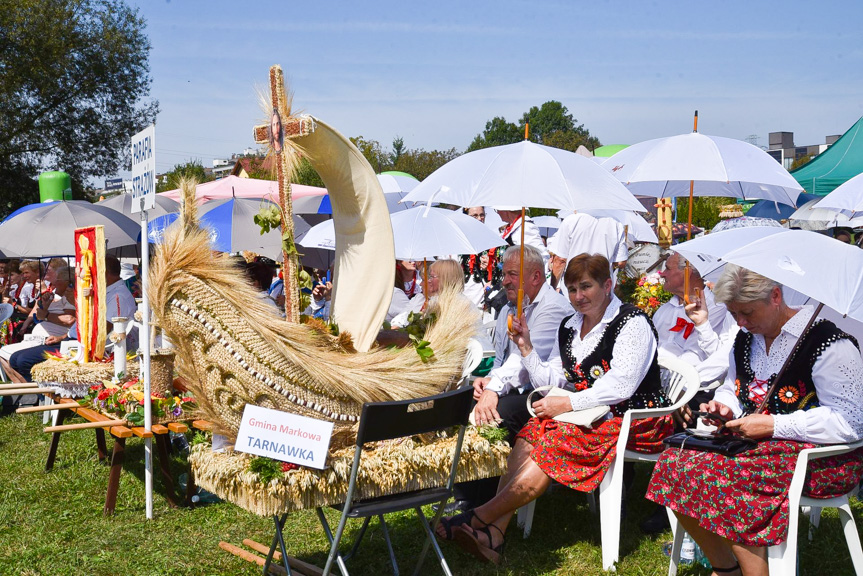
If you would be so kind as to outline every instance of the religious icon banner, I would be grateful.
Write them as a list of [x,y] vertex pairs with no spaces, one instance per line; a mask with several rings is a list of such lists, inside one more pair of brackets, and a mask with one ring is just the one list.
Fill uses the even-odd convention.
[[105,244],[104,229],[101,225],[75,229],[75,250],[77,334],[81,345],[76,360],[84,362],[103,359],[106,340],[106,317]]

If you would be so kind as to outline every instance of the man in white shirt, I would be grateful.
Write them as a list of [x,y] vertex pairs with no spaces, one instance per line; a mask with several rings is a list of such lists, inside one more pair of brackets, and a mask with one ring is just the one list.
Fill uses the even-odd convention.
[[[676,253],[672,253],[666,260],[661,274],[665,280],[664,288],[675,296],[657,310],[652,319],[658,334],[660,352],[677,357],[696,368],[702,387],[724,379],[728,368],[728,357],[738,330],[736,323],[723,304],[715,302],[712,291],[705,285],[698,271],[690,265],[689,279],[690,305],[685,302],[685,291],[686,259]],[[664,507],[657,507],[652,515],[640,524],[641,529],[647,534],[656,534],[668,528],[668,520]],[[688,410],[712,399],[713,391],[701,391],[682,410],[680,423],[685,426],[693,424]]]
[[521,214],[521,208],[513,206],[494,207],[496,212],[507,225],[502,234],[502,238],[506,241],[509,246],[517,246],[521,244],[521,234],[522,224],[524,224],[524,244],[534,247],[539,251],[544,263],[548,261],[549,255],[541,236],[538,228],[529,217],[526,217],[524,223],[522,223]]
[[[685,259],[675,252],[665,261],[665,269],[661,273],[665,280],[664,288],[675,296],[657,310],[652,319],[659,336],[660,351],[679,358],[697,369],[703,386],[722,380],[727,370],[727,355],[738,329],[736,324],[724,305],[715,302],[712,291],[706,286],[697,270],[690,265],[690,301],[694,303],[687,308],[684,295]],[[694,300],[700,293],[703,300],[698,308],[703,312],[695,314],[696,306]],[[705,362],[716,353],[720,362]]]
[[565,257],[569,260],[581,253],[594,254],[600,254],[606,257],[614,268],[622,267],[628,258],[628,253],[623,225],[611,218],[597,218],[584,213],[576,213],[568,216],[563,220],[557,234],[557,240],[558,254]]
[[[519,250],[508,250],[504,256],[503,265],[503,284],[508,300],[508,306],[503,309],[498,317],[494,335],[495,361],[489,376],[474,380],[476,405],[474,412],[476,425],[498,421],[508,428],[511,441],[530,417],[526,405],[526,396],[532,389],[528,372],[522,365],[520,352],[508,335],[507,316],[516,313],[519,269]],[[526,245],[524,253],[524,316],[529,327],[534,347],[542,360],[547,360],[557,336],[557,331],[563,319],[574,312],[567,298],[556,292],[545,282],[545,269],[541,254],[531,246]]]
[[[477,402],[473,414],[476,425],[497,422],[508,430],[508,442],[513,443],[516,435],[530,418],[526,403],[527,395],[532,389],[528,371],[523,365],[520,350],[509,338],[507,316],[516,313],[519,271],[519,249],[506,250],[503,259],[503,285],[508,301],[499,314],[494,333],[495,361],[489,376],[474,380],[474,398]],[[530,332],[533,345],[542,360],[547,360],[557,337],[557,331],[564,318],[573,314],[574,310],[568,299],[552,289],[545,280],[545,266],[541,253],[526,243],[524,251],[524,314]],[[476,507],[491,499],[497,490],[497,477],[472,482],[456,484],[454,493],[455,501],[444,509],[447,514]]]

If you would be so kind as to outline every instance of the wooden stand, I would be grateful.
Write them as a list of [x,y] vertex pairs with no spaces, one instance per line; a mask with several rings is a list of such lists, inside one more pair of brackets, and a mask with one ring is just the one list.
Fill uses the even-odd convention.
[[[114,440],[114,444],[110,459],[110,470],[104,508],[104,515],[112,515],[115,509],[120,477],[125,459],[126,440],[134,436],[141,438],[155,438],[160,469],[165,487],[165,496],[168,503],[172,508],[178,507],[175,487],[170,468],[170,451],[169,432],[184,433],[189,429],[185,424],[177,422],[164,425],[154,424],[150,433],[142,427],[131,427],[124,425],[111,425],[112,419],[92,409],[80,406],[72,399],[64,398],[59,400],[54,409],[58,409],[58,417],[56,426],[45,429],[52,435],[45,471],[50,472],[53,468],[61,434],[72,429],[62,425],[69,412],[64,405],[75,404],[70,409],[88,421],[90,427],[103,423],[102,427],[95,427],[97,452],[100,463],[108,458],[105,430],[107,427]],[[188,488],[186,501],[191,500]]]

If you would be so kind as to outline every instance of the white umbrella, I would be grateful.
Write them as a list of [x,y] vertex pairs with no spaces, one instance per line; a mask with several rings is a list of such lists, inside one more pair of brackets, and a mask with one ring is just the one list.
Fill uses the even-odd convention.
[[841,314],[863,322],[863,254],[863,250],[817,233],[801,230],[788,230],[776,228],[740,228],[706,236],[678,245],[675,249],[681,252],[703,252],[720,257],[723,261],[733,263],[772,279],[829,307]]
[[[491,248],[504,245],[505,241],[477,220],[457,211],[422,206],[399,212],[391,215],[395,247],[396,260],[420,260],[441,256],[468,254],[475,254]],[[313,227],[297,242],[302,246],[309,248],[318,248],[335,250],[335,235],[332,221],[327,221]]]
[[578,210],[590,208],[610,208],[639,211],[645,211],[640,203],[614,178],[591,160],[568,151],[540,145],[527,141],[482,149],[459,156],[435,171],[408,194],[404,201],[433,201],[466,207],[475,206],[518,206]]
[[824,230],[838,226],[845,227],[855,227],[863,225],[863,216],[859,216],[853,219],[847,214],[837,209],[824,207],[822,203],[824,199],[816,199],[803,204],[799,209],[789,216],[788,221],[789,226],[807,230]]
[[562,222],[561,218],[557,216],[552,216],[547,215],[534,217],[531,219],[540,231],[540,235],[546,238],[553,235],[560,227]]
[[863,174],[859,174],[844,183],[822,198],[818,204],[818,208],[830,208],[838,210],[844,210],[863,213]]
[[731,218],[723,220],[717,223],[711,231],[711,234],[731,229],[749,227],[763,227],[784,228],[778,221],[769,218],[742,216],[741,217]]
[[[102,206],[110,208],[119,212],[134,220],[140,220],[140,213],[132,213],[132,195],[123,193],[97,203],[98,206]],[[170,213],[178,212],[180,207],[178,202],[168,197],[155,195],[155,206],[147,211],[148,220]]]
[[[649,223],[641,216],[633,211],[625,210],[607,210],[590,209],[579,211],[597,218],[610,218],[628,227],[627,234],[633,241],[655,243],[659,242],[655,232]],[[572,212],[566,211],[561,211],[557,214],[563,219]]]
[[75,254],[74,233],[75,228],[99,225],[103,225],[107,250],[136,244],[140,231],[140,224],[113,209],[83,201],[58,201],[30,210],[22,212],[0,224],[0,249],[9,257],[24,257],[63,256]]
[[761,149],[743,141],[693,132],[680,135],[646,141],[627,147],[606,160],[602,165],[628,186],[633,194],[650,196],[659,198],[689,196],[692,181],[694,196],[724,196],[748,199],[768,199],[794,206],[802,187],[778,162]]

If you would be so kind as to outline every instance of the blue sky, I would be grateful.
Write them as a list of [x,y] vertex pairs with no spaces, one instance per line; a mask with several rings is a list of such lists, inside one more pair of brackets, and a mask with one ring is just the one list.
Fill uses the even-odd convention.
[[161,102],[156,131],[157,170],[163,171],[194,158],[209,166],[213,159],[254,146],[251,127],[263,119],[255,90],[267,87],[269,65],[281,64],[294,94],[294,107],[317,116],[346,135],[378,140],[388,149],[395,135],[403,137],[407,148],[463,150],[494,115],[516,122],[524,111],[551,99],[558,100],[604,144],[629,143],[691,131],[693,110],[699,110],[699,132],[742,139],[754,134],[765,147],[769,131],[794,131],[796,145],[823,144],[825,135],[844,133],[863,113],[863,2],[628,2],[529,1],[337,2],[139,0],[131,2],[145,19],[151,43],[152,96]]

